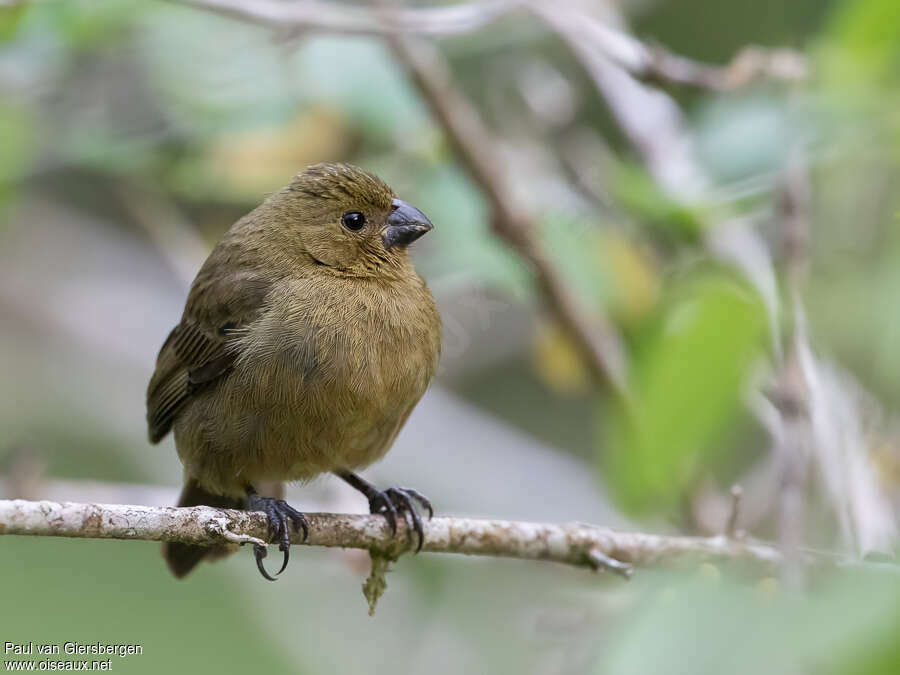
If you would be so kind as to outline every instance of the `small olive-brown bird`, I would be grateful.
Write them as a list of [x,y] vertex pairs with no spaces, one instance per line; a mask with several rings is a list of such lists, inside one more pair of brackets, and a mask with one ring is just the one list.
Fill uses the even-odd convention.
[[[354,472],[383,457],[434,375],[440,352],[441,321],[429,289],[408,259],[407,246],[434,227],[422,212],[396,197],[390,187],[377,177],[347,163],[312,165],[232,226],[214,248],[192,284],[181,320],[163,344],[146,394],[150,442],[157,443],[173,428],[177,450],[186,470],[179,506],[206,505],[266,512],[271,536],[285,556],[279,574],[289,561],[291,527],[308,531],[304,515],[275,496],[261,496],[282,481],[305,481],[327,471],[336,475],[367,496],[371,512],[384,514],[394,535],[398,516],[409,519],[422,547],[423,529],[413,501],[433,512],[428,500],[411,488],[377,489]],[[163,554],[175,576],[183,577],[203,559],[216,557],[231,550],[168,542]],[[264,566],[265,547],[257,545],[253,549],[261,575],[272,581]]]

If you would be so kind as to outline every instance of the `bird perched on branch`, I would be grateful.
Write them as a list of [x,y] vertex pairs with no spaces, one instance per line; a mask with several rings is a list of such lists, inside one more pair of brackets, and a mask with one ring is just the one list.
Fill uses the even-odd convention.
[[[179,506],[206,505],[266,512],[272,538],[283,553],[282,572],[288,564],[291,528],[309,532],[304,516],[276,496],[263,496],[266,484],[307,480],[329,471],[367,496],[371,512],[384,514],[394,535],[398,517],[408,519],[422,546],[423,528],[414,501],[432,513],[430,502],[411,488],[379,490],[354,473],[385,455],[434,374],[440,352],[441,324],[431,293],[408,259],[406,247],[433,227],[422,212],[400,199],[381,179],[347,164],[312,165],[231,227],[215,247],[192,284],[182,318],[162,346],[147,394],[148,437],[156,444],[173,428],[177,450],[186,470]],[[185,576],[199,561],[228,551],[171,542],[164,545],[164,556],[176,577]],[[256,544],[254,551],[260,573],[272,581],[263,563],[267,548]]]

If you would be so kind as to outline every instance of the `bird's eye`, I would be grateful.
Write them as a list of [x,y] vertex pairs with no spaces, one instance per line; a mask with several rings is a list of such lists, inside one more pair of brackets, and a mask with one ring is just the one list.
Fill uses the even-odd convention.
[[342,223],[345,228],[351,231],[359,231],[365,226],[366,222],[365,214],[355,211],[345,213],[342,217]]

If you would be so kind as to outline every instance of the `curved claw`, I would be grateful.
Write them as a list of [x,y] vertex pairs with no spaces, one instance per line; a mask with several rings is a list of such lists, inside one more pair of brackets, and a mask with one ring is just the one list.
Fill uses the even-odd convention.
[[[303,540],[305,541],[308,537],[309,532],[308,523],[304,515],[291,507],[285,503],[284,507],[287,517],[297,532],[303,531]],[[281,574],[286,568],[289,562],[291,545],[289,529],[286,522],[282,521],[281,541],[279,547],[284,555],[283,563],[276,576]]]
[[418,543],[415,552],[417,553],[421,550],[424,543],[424,531],[421,519],[413,504],[413,499],[422,498],[426,503],[427,500],[412,489],[400,488],[390,488],[386,492],[390,500],[397,503],[398,508],[408,520],[411,530],[415,532],[418,538]]
[[[304,541],[308,536],[309,527],[305,516],[282,500],[272,498],[262,497],[254,493],[248,496],[248,509],[263,511],[267,515],[269,540],[279,540],[279,550],[283,552],[284,557],[282,565],[276,575],[280,575],[287,567],[290,557],[289,551],[291,544],[290,538],[291,532],[290,522],[298,533],[302,528]],[[263,577],[271,581],[277,580],[268,574],[262,561],[267,556],[267,550],[265,546],[254,545],[254,553],[258,568]]]
[[276,571],[276,576],[280,575],[286,568],[289,562],[290,554],[290,545],[288,544],[287,546],[282,542],[279,547],[279,550],[283,552],[283,562],[281,567],[277,573]]
[[397,531],[397,521],[398,511],[390,496],[390,490],[376,493],[370,500],[370,512],[374,514],[382,513],[385,517],[391,530],[392,536],[395,536]]
[[309,527],[307,519],[301,512],[297,511],[288,505],[287,507],[289,509],[288,516],[296,531],[300,533],[301,529],[303,533],[303,541],[307,541],[309,534]]
[[415,509],[411,508],[406,511],[412,522],[412,529],[416,534],[418,538],[418,543],[414,552],[416,553],[420,552],[424,543],[424,529],[420,517]]
[[277,579],[269,575],[264,566],[263,560],[267,555],[267,551],[266,547],[259,544],[254,544],[254,554],[257,566],[259,571],[264,578],[270,581],[277,581]]
[[422,507],[428,511],[429,519],[433,518],[434,512],[432,505],[429,499],[413,488],[397,488],[410,497],[416,499]]
[[429,500],[417,491],[410,488],[390,488],[384,491],[377,491],[372,487],[369,500],[371,513],[384,515],[394,537],[397,532],[397,518],[399,513],[405,519],[411,532],[415,532],[418,541],[415,552],[421,551],[424,543],[424,526],[414,503],[416,502],[429,512],[429,518],[433,517],[433,509]]

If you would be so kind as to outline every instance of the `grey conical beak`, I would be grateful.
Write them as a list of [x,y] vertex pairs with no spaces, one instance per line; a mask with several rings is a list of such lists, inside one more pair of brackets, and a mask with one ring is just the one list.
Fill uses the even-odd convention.
[[433,224],[422,212],[406,202],[398,199],[393,199],[393,210],[387,220],[387,226],[383,232],[382,237],[385,248],[390,249],[396,246],[405,247],[433,228]]

